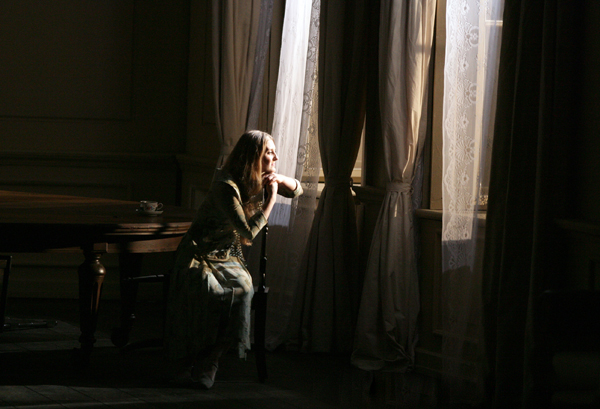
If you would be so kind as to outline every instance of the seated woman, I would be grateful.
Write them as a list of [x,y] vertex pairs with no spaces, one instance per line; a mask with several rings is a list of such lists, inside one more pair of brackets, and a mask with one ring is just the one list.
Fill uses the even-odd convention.
[[[258,131],[250,131],[242,135],[222,169],[216,176],[208,195],[201,205],[194,222],[182,240],[177,251],[175,265],[171,274],[166,327],[166,354],[177,363],[178,370],[174,381],[182,383],[192,383],[204,388],[212,387],[218,366],[218,358],[235,342],[242,358],[250,348],[250,310],[253,293],[252,279],[247,269],[241,248],[241,244],[250,245],[252,240],[266,224],[274,205],[277,193],[287,197],[296,197],[302,193],[301,185],[296,179],[277,174],[275,165],[278,158],[273,140],[269,134]],[[263,191],[263,186],[267,194],[262,202],[253,199]]]

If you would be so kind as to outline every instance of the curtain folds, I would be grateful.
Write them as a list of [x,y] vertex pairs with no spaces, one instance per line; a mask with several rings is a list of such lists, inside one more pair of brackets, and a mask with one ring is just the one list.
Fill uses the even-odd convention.
[[405,371],[414,368],[414,350],[417,340],[417,319],[420,309],[418,275],[416,266],[415,235],[413,224],[412,186],[426,136],[427,100],[434,28],[436,0],[382,0],[380,13],[379,54],[379,94],[386,169],[388,178],[385,198],[376,224],[367,267],[355,336],[352,363],[361,369],[372,370],[380,369]]
[[[284,331],[288,323],[299,272],[300,263],[309,236],[317,201],[317,191],[320,166],[317,132],[318,105],[315,99],[317,95],[318,74],[317,70],[320,0],[296,0],[286,2],[275,104],[273,128],[272,132],[280,159],[277,164],[278,172],[295,178],[301,181],[304,193],[293,201],[279,196],[269,219],[267,276],[270,290],[266,334],[267,348],[273,349],[283,342]],[[257,260],[259,246],[254,246],[252,254]]]
[[217,165],[220,168],[240,137],[247,130],[247,125],[256,126],[258,118],[258,108],[251,106],[260,105],[260,93],[262,89],[262,73],[270,30],[270,14],[272,10],[272,0],[249,0],[245,1],[227,0],[212,0],[212,51],[217,130],[221,144],[221,150]]
[[547,340],[540,337],[538,330],[539,312],[538,298],[542,291],[568,284],[561,267],[565,255],[554,221],[565,216],[573,205],[568,189],[575,167],[569,154],[577,143],[577,124],[579,100],[576,77],[581,67],[577,59],[576,50],[582,39],[578,31],[584,14],[580,4],[561,0],[521,1],[506,2],[501,56],[498,99],[486,230],[483,291],[484,341],[487,367],[486,378],[488,404],[490,408],[521,407],[528,408],[549,407],[549,394],[543,382],[547,373],[537,360],[536,349]]
[[[285,15],[283,28],[277,89],[276,93],[272,134],[274,138],[280,160],[278,164],[278,172],[302,180],[303,167],[300,163],[303,159],[299,152],[307,142],[307,131],[313,115],[313,94],[317,76],[319,1],[305,0],[297,0],[286,4]],[[288,227],[293,223],[292,206],[291,200],[279,196],[269,220],[270,226],[281,226]],[[314,196],[314,192],[308,192],[309,196]]]
[[325,187],[322,191],[300,268],[300,274],[289,329],[289,341],[297,343],[300,350],[316,352],[342,352],[347,353],[351,351],[359,299],[358,244],[355,207],[351,191],[350,177],[359,148],[365,113],[366,77],[365,73],[366,19],[365,0],[322,0],[319,41],[319,81],[318,96],[319,118],[318,125],[320,156],[325,177]]
[[264,82],[264,77],[265,65],[270,45],[269,41],[271,32],[273,13],[274,0],[261,0],[261,4],[255,53],[250,92],[249,96],[248,111],[246,125],[246,130],[251,130],[258,129],[259,120],[261,108],[261,99]]

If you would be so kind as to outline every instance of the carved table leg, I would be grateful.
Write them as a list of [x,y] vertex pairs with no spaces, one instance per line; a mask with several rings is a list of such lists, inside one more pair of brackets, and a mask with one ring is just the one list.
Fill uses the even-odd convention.
[[124,253],[119,254],[120,284],[121,310],[121,327],[113,329],[111,339],[114,345],[118,347],[124,347],[129,341],[129,335],[135,320],[135,309],[138,287],[138,283],[131,279],[140,275],[142,266],[142,254]]
[[80,266],[78,270],[79,278],[80,325],[81,333],[79,340],[81,345],[80,350],[76,351],[76,363],[82,366],[89,364],[89,359],[92,351],[93,345],[96,341],[95,336],[98,314],[98,309],[102,286],[106,271],[104,267],[100,262],[101,252],[97,252],[90,250],[84,250],[85,261]]

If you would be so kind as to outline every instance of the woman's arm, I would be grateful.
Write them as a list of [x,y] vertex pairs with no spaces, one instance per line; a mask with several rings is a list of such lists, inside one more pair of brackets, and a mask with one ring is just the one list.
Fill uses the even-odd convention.
[[236,189],[228,182],[219,183],[213,189],[217,199],[217,204],[225,214],[241,237],[252,240],[266,224],[268,216],[274,204],[274,199],[270,205],[269,209],[264,203],[262,208],[255,213],[252,217],[246,218],[241,200]]
[[299,181],[293,178],[283,175],[275,173],[272,173],[263,175],[263,183],[266,187],[266,183],[275,182],[279,185],[278,193],[285,197],[292,198],[298,196],[300,196],[303,192],[301,185]]
[[267,220],[273,208],[276,201],[276,196],[278,191],[279,185],[276,181],[271,180],[265,185],[266,193],[266,197],[263,202],[262,209],[265,217]]

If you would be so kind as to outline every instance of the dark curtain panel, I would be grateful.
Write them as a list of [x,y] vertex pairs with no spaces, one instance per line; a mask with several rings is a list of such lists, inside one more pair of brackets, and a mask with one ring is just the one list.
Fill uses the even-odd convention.
[[365,114],[366,88],[366,43],[367,15],[364,0],[321,0],[319,50],[319,96],[318,101],[319,117],[318,128],[320,155],[325,179],[325,186],[321,194],[300,270],[300,275],[290,325],[290,337],[303,351],[351,353],[360,295],[360,281],[358,264],[358,244],[355,205],[352,195],[350,177],[358,153]]
[[562,252],[561,239],[554,222],[568,211],[569,180],[573,175],[572,152],[577,143],[578,63],[579,36],[576,31],[580,20],[578,2],[555,0],[507,1],[505,5],[498,91],[498,97],[487,220],[483,275],[484,343],[486,354],[486,392],[491,408],[544,407],[548,395],[545,363],[537,353],[541,341],[539,337],[539,296],[543,290],[560,285]]
[[217,167],[222,166],[240,137],[248,128],[257,126],[265,58],[270,34],[270,24],[272,17],[272,0],[251,0],[242,2],[231,0],[212,0],[212,58],[215,100],[216,104],[216,124],[219,138],[221,142],[221,151]]

